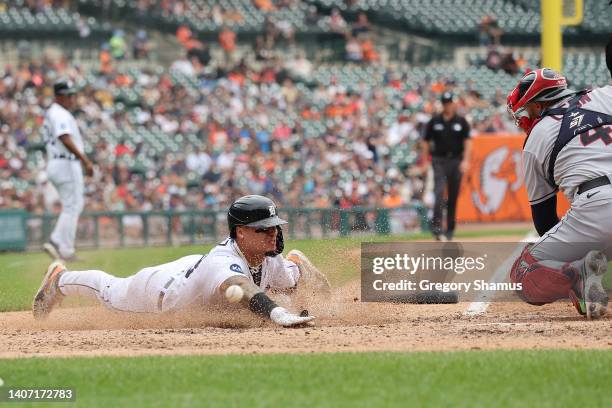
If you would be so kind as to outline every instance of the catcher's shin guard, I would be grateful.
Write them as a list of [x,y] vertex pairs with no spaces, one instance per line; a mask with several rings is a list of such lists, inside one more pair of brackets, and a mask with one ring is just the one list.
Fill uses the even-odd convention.
[[536,260],[529,251],[532,246],[527,246],[513,264],[510,276],[512,283],[522,283],[522,290],[517,292],[520,297],[529,304],[537,305],[541,305],[553,302],[557,300],[567,298],[570,291],[578,279],[579,271],[570,263],[566,263],[559,269],[546,266],[540,261]]

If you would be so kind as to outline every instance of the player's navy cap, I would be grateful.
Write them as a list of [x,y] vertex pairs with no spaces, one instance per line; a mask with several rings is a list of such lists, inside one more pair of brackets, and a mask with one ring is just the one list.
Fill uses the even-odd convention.
[[53,87],[54,89],[54,93],[56,96],[59,95],[71,95],[76,93],[76,90],[72,82],[68,80],[57,80],[59,81],[55,82]]
[[443,103],[453,102],[454,100],[454,95],[450,92],[444,92],[441,96],[440,100]]

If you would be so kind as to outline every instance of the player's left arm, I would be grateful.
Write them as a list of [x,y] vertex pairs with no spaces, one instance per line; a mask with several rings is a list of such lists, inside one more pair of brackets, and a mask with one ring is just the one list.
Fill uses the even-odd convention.
[[537,232],[541,236],[543,235],[558,223],[559,219],[557,213],[557,196],[554,195],[548,199],[537,204],[531,205],[532,219]]
[[241,287],[244,293],[242,298],[239,303],[254,313],[261,315],[270,319],[275,323],[285,327],[298,326],[314,320],[314,316],[298,316],[279,306],[271,299],[257,286],[244,276],[234,275],[226,279],[218,288],[223,295],[229,287],[235,285]]
[[557,192],[557,187],[551,185],[545,175],[544,166],[537,158],[534,154],[529,151],[525,150],[523,154],[522,162],[526,188],[531,208],[533,224],[540,236],[544,234],[559,222],[556,206],[557,200],[556,196]]

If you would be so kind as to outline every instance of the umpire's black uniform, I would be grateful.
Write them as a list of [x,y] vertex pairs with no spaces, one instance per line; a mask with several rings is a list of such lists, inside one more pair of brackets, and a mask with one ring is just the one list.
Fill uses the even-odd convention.
[[[435,115],[429,122],[425,129],[424,139],[429,145],[429,150],[432,155],[432,165],[434,173],[434,186],[435,200],[432,227],[432,231],[438,240],[452,239],[455,227],[456,205],[462,176],[460,166],[463,159],[466,140],[470,137],[470,127],[465,118],[457,115],[452,93],[444,93],[441,99],[444,109],[442,114]],[[444,235],[442,228],[442,219],[445,187],[447,187],[448,198],[447,205],[447,229]]]

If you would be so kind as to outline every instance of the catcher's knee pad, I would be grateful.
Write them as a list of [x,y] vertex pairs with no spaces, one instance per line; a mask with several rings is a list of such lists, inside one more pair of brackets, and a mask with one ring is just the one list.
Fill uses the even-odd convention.
[[532,246],[526,246],[519,257],[514,262],[510,275],[512,283],[522,283],[522,289],[516,293],[525,301],[530,304],[537,305],[541,305],[553,302],[560,299],[567,298],[570,291],[575,283],[578,276],[578,271],[569,263],[564,264],[560,269],[550,267],[543,265],[542,261],[536,260],[529,251]]

